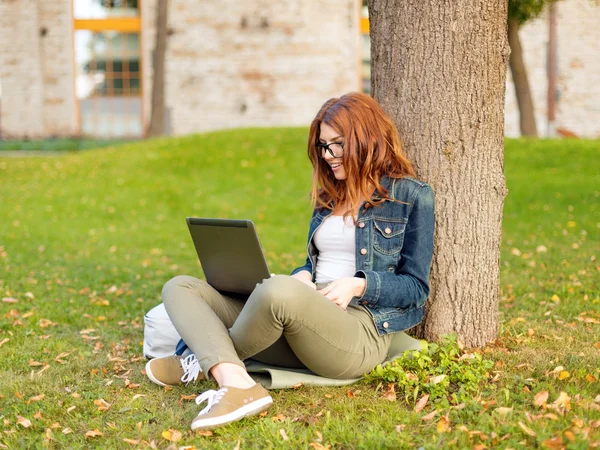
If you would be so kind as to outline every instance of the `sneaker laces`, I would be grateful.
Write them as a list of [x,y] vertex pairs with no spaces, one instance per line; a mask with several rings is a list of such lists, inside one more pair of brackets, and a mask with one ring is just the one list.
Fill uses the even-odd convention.
[[197,380],[201,371],[199,363],[195,355],[191,354],[181,360],[181,364],[184,372],[183,376],[181,377],[181,381],[187,385],[190,382]]
[[200,411],[198,415],[202,415],[209,411],[214,404],[218,403],[227,391],[227,387],[224,387],[218,390],[209,390],[196,397],[195,402],[199,405],[205,401],[207,401],[207,405],[204,409]]

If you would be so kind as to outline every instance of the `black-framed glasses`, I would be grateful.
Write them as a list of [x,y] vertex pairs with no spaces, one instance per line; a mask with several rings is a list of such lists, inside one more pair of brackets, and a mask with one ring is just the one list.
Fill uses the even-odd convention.
[[333,142],[328,144],[319,142],[317,142],[316,147],[318,150],[318,156],[323,159],[325,159],[324,152],[328,152],[334,158],[338,158],[342,156],[344,148],[344,144],[341,142]]

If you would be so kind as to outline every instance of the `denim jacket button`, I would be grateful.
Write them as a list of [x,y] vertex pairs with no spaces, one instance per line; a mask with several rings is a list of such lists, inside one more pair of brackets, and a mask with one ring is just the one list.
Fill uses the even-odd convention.
[[364,248],[360,250],[360,252],[362,255],[366,255],[367,251],[365,248]]
[[358,226],[360,227],[358,228],[363,228],[365,227],[365,223],[364,222],[360,222]]
[[383,325],[383,327],[387,329],[389,327],[389,323],[388,322],[384,322]]
[[390,234],[392,230],[388,227],[385,229],[385,233],[387,234]]

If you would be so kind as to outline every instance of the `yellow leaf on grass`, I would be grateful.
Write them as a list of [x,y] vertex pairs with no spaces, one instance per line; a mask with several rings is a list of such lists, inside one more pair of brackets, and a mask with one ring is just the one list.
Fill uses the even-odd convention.
[[28,404],[32,403],[30,402],[35,402],[40,401],[45,398],[45,394],[40,394],[38,395],[30,398],[25,402]]
[[559,450],[564,449],[565,447],[563,443],[562,438],[559,436],[555,436],[555,437],[545,440],[542,442],[542,446],[549,449],[554,450],[554,449]]
[[415,407],[415,412],[417,412],[418,413],[422,411],[426,405],[429,399],[429,394],[426,394],[422,396],[416,404]]
[[438,422],[436,428],[437,432],[440,433],[445,433],[449,431],[450,429],[450,424],[449,420],[447,416],[442,416]]
[[27,428],[31,426],[32,424],[32,422],[28,419],[24,417],[17,415],[17,424],[23,426],[21,427]]
[[570,377],[570,373],[567,371],[561,371],[559,375],[559,380],[563,380],[568,378]]
[[180,431],[172,429],[168,429],[168,430],[162,432],[162,437],[167,440],[172,442],[176,442],[178,441],[182,438],[182,434]]
[[534,405],[538,406],[540,407],[545,405],[548,399],[549,393],[548,391],[542,391],[535,395],[534,400]]
[[513,409],[512,407],[499,407],[494,410],[500,417],[505,418],[508,414],[512,413]]
[[98,429],[93,429],[95,430],[90,430],[85,433],[85,437],[88,438],[99,437],[103,435]]
[[519,420],[518,424],[521,429],[527,434],[530,436],[534,437],[537,436],[537,433],[530,428],[528,427],[520,421]]

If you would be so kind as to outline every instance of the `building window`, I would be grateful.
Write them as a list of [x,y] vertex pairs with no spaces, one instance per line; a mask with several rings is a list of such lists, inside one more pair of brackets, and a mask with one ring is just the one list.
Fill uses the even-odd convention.
[[73,0],[76,73],[76,92],[79,105],[80,134],[106,138],[121,137],[141,137],[143,132],[140,33],[140,23],[138,2],[134,0]]

